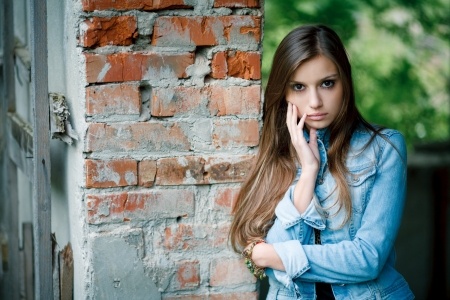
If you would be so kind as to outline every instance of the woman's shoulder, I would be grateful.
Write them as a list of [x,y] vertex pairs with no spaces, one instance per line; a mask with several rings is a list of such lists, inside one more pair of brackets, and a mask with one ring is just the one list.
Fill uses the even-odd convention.
[[361,124],[353,133],[350,145],[353,149],[354,147],[359,148],[361,147],[366,148],[371,148],[375,147],[383,149],[386,146],[391,146],[401,151],[406,147],[405,139],[402,133],[396,129],[383,127],[376,125],[372,125],[372,127],[368,127]]
[[361,147],[365,149],[369,148],[381,150],[393,147],[403,155],[406,151],[406,143],[403,134],[399,131],[395,129],[382,127],[377,125],[371,124],[372,128],[362,125],[358,126],[358,127],[354,132],[352,137],[351,146],[352,148],[356,147],[357,148]]
[[364,140],[377,139],[389,140],[393,138],[397,138],[403,140],[404,140],[403,134],[399,131],[395,129],[383,127],[375,124],[371,124],[372,128],[360,124],[354,132],[352,138],[360,139]]

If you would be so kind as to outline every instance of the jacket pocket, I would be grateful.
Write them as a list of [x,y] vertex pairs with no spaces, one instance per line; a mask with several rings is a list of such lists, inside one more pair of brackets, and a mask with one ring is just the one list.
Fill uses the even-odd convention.
[[347,182],[349,186],[350,192],[352,199],[352,206],[353,212],[361,214],[365,208],[367,199],[375,177],[376,170],[376,166],[373,164],[366,164],[362,165],[349,167],[349,172],[347,175]]

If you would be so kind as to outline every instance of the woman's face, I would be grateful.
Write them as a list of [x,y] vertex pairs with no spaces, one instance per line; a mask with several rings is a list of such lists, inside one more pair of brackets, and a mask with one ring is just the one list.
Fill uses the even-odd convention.
[[336,118],[341,108],[343,101],[343,86],[336,66],[331,60],[324,56],[319,55],[301,64],[295,71],[288,84],[288,88],[286,94],[286,100],[291,103],[297,108],[298,115],[299,119],[305,112],[307,116],[305,123],[308,128],[314,128],[319,129],[328,127]]

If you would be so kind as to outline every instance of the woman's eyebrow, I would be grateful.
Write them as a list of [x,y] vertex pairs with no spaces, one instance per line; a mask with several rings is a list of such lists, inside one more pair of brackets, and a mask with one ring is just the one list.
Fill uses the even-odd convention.
[[332,79],[339,76],[338,75],[337,73],[334,74],[332,74],[325,77],[320,80],[324,81],[322,80]]
[[[331,79],[334,79],[338,77],[338,74],[337,73],[333,73],[335,74],[328,75],[318,80],[318,82],[320,82]],[[303,82],[302,81],[294,80],[289,80],[289,83],[293,83],[298,84],[296,83],[303,84]]]

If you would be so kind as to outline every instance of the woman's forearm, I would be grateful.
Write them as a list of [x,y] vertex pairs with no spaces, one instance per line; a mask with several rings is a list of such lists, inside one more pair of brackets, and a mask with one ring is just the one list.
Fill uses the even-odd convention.
[[294,192],[294,196],[293,203],[297,210],[300,214],[304,212],[309,205],[313,197],[314,193],[315,183],[317,175],[317,171],[310,171],[302,170],[302,173],[295,187]]
[[285,268],[280,257],[279,257],[274,248],[273,245],[265,243],[261,243],[256,245],[253,249],[252,255],[252,259],[255,264],[260,267],[266,267],[271,268],[276,270],[285,271]]

